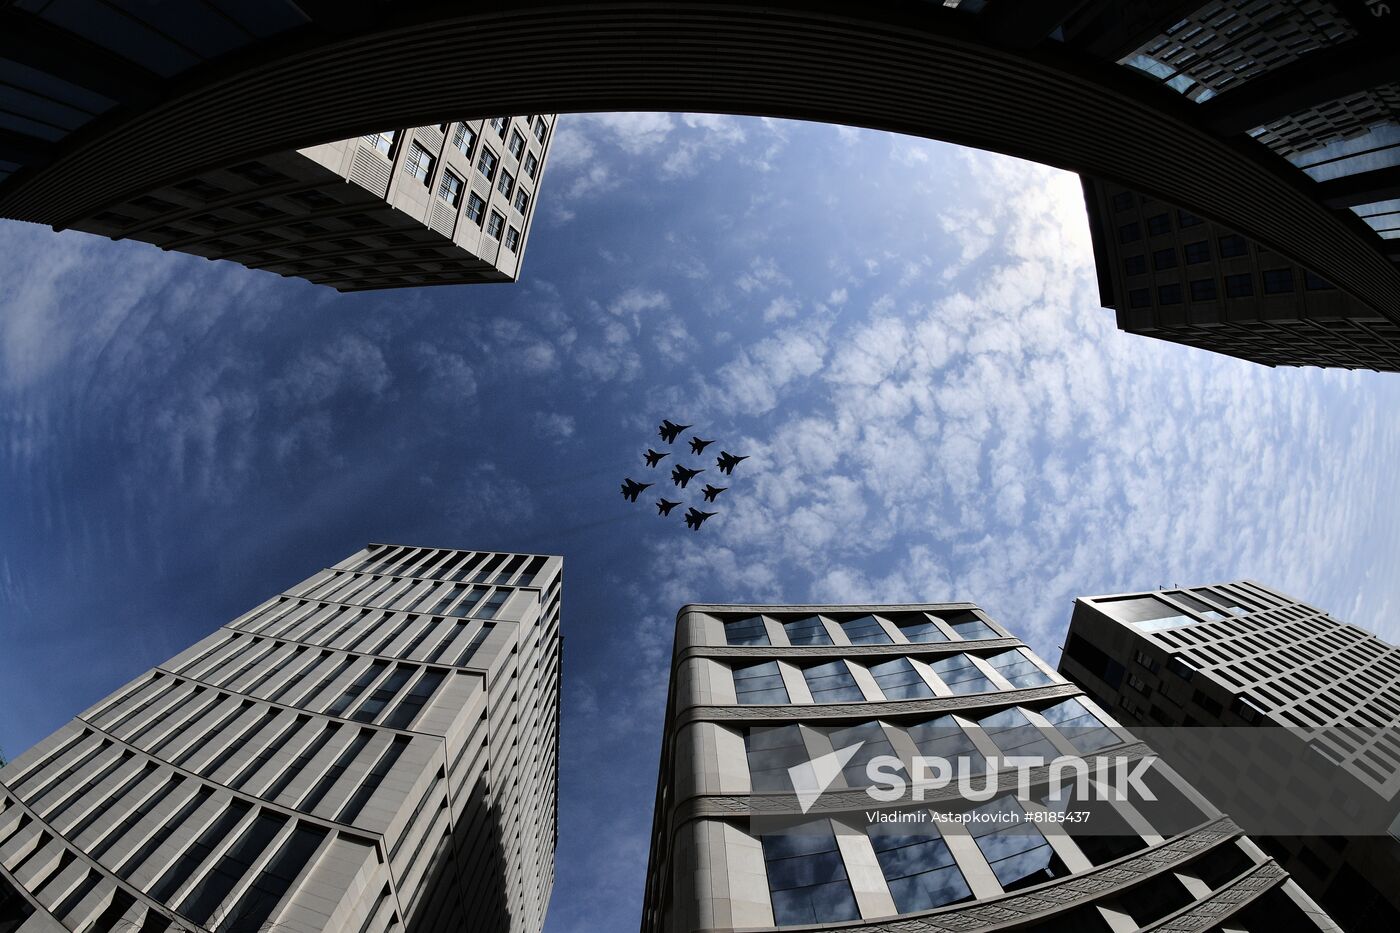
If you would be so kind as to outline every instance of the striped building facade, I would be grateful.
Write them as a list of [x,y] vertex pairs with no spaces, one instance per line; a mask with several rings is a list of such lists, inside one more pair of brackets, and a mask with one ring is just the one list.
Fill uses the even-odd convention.
[[471,929],[533,933],[541,929],[552,884],[556,831],[562,558],[546,556],[372,545],[276,596],[98,703],[0,770],[0,931],[100,933],[181,930],[235,933],[269,930],[374,933]]

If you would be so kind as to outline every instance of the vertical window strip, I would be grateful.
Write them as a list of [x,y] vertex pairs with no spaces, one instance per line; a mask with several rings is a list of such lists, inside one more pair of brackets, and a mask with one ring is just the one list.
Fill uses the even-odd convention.
[[493,582],[496,585],[507,585],[512,578],[517,574],[520,568],[527,559],[527,555],[517,555],[510,559],[508,564],[499,572]]
[[[165,735],[148,750],[151,755],[158,755],[189,729],[195,723],[210,712],[216,705],[227,699],[228,694],[217,691],[213,691],[209,699],[192,713],[183,716],[176,726]],[[197,693],[201,694],[209,688],[201,688]],[[198,694],[192,693],[191,700]]]
[[[181,778],[172,775],[162,785],[141,801],[125,816],[106,832],[88,851],[89,856],[97,861],[119,840],[134,827],[144,823],[145,817],[173,793],[181,784]],[[120,796],[114,795],[112,799],[113,803],[121,801]]]
[[384,654],[389,646],[403,634],[416,620],[418,616],[408,615],[384,637],[367,653],[376,654]]
[[358,659],[354,656],[345,656],[326,676],[316,683],[312,687],[306,694],[300,696],[294,701],[288,702],[287,705],[303,708],[307,707],[310,701],[336,681]]
[[[172,693],[171,701],[161,714],[152,716],[142,725],[132,733],[123,737],[124,741],[132,745],[140,746],[146,737],[160,726],[167,724],[170,715],[182,709],[188,704],[194,701],[208,689],[203,685],[195,684],[193,688],[177,696]],[[187,687],[189,683],[181,683],[180,687]]]
[[509,597],[514,591],[508,588],[497,588],[486,601],[473,614],[484,619],[493,619]]
[[355,711],[349,717],[357,722],[373,722],[397,695],[416,671],[416,667],[401,664],[396,666],[387,677],[371,690]]
[[409,736],[397,736],[371,769],[363,781],[335,818],[336,822],[351,824],[380,785],[409,744],[411,740]]
[[494,572],[495,568],[504,559],[506,555],[493,553],[489,555],[485,561],[480,567],[475,576],[471,582],[478,584],[482,584],[486,583]]
[[251,870],[253,865],[266,850],[289,821],[285,815],[266,809],[260,809],[236,840],[207,868],[182,901],[178,909],[181,913],[201,926],[206,926],[220,905]]
[[177,685],[183,682],[180,678],[166,678],[161,674],[148,683],[151,684],[161,683],[160,687],[154,691],[152,695],[123,714],[114,722],[104,727],[106,731],[114,734],[134,718],[139,715],[171,691]]
[[246,891],[215,929],[217,933],[232,933],[243,930],[263,930],[275,909],[306,869],[328,833],[326,829],[306,822],[299,822],[279,850],[257,874]]
[[274,800],[299,776],[302,771],[330,741],[339,729],[337,725],[332,723],[325,726],[317,737],[296,756],[261,796],[265,800]]
[[175,893],[191,878],[195,871],[208,857],[243,821],[252,810],[252,805],[246,801],[235,798],[185,849],[166,870],[147,893],[158,902],[169,903]]
[[374,734],[373,730],[361,729],[347,746],[299,803],[297,809],[307,812],[312,812],[330,790],[340,777],[354,762],[367,746]]
[[292,666],[310,650],[306,645],[297,645],[277,663],[269,665],[268,669],[247,686],[242,692],[254,694],[274,676],[284,671]]
[[57,774],[45,781],[43,785],[32,794],[20,793],[19,784],[10,785],[10,790],[26,803],[32,805],[33,801],[41,799],[62,782],[85,766],[98,755],[112,744],[108,739],[100,739],[86,752],[78,756],[67,766]]
[[339,697],[328,706],[325,712],[329,715],[336,716],[341,716],[351,703],[373,683],[378,680],[380,676],[388,667],[388,662],[383,660],[374,660],[342,693]]
[[444,670],[428,669],[417,681],[385,719],[383,725],[390,728],[409,729],[421,711],[431,700],[447,676]]
[[[76,803],[81,800],[99,785],[133,759],[133,752],[124,749],[119,754],[75,789],[54,800],[53,806],[40,817],[51,825]],[[34,811],[39,812],[39,806],[33,806]],[[61,787],[59,791],[66,790]]]
[[75,841],[99,818],[118,802],[124,800],[140,783],[148,778],[158,767],[156,763],[148,761],[109,794],[105,795],[96,805],[64,832],[64,837]]
[[239,751],[270,725],[277,716],[280,710],[272,709],[267,709],[263,715],[242,732],[202,768],[200,774],[207,776],[213,775]]
[[[176,828],[185,824],[201,805],[213,796],[213,789],[201,784],[168,821],[156,827],[154,832],[143,841],[117,868],[115,873],[125,880],[129,880],[134,871],[175,832]],[[137,823],[134,827],[139,828],[145,824]]]
[[294,735],[310,721],[310,716],[298,715],[272,742],[265,746],[252,757],[247,764],[230,779],[228,786],[233,789],[239,789],[269,761],[273,759],[288,743]]
[[438,661],[449,646],[470,624],[467,620],[457,620],[452,628],[438,643],[426,660],[430,663]]
[[453,608],[449,610],[448,615],[459,618],[471,616],[473,607],[484,600],[490,593],[489,587],[474,585],[468,592]]
[[366,617],[372,610],[362,607],[354,610],[343,609],[336,619],[341,622],[335,631],[323,640],[322,644],[333,644],[346,634],[350,628]]
[[456,661],[454,666],[462,667],[469,663],[494,627],[494,623],[487,621],[481,628],[466,647]]
[[229,725],[235,719],[252,706],[251,701],[243,700],[223,716],[221,720],[212,727],[206,730],[178,756],[174,759],[173,763],[182,766],[186,764],[216,737],[222,733]]
[[251,656],[244,663],[231,674],[220,681],[214,682],[216,686],[225,687],[236,681],[247,673],[254,667],[266,659],[279,647],[277,642],[268,640],[258,651],[250,649],[247,653]]

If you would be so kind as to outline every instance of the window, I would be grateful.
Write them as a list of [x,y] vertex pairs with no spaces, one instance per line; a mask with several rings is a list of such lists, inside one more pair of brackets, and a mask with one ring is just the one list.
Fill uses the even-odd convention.
[[1333,290],[1334,286],[1327,280],[1308,270],[1304,270],[1304,281],[1306,290]]
[[480,226],[484,216],[485,202],[477,193],[473,192],[468,195],[468,201],[465,214],[471,221]]
[[1227,258],[1243,256],[1248,253],[1248,245],[1246,240],[1237,233],[1220,237],[1218,243],[1220,257]]
[[248,873],[252,867],[287,822],[287,816],[268,810],[260,810],[252,822],[194,886],[178,908],[180,912],[201,926],[206,926],[221,903]]
[[860,702],[864,700],[864,695],[844,661],[837,660],[803,669],[803,674],[815,703],[829,703],[853,701]]
[[482,627],[476,634],[457,659],[454,666],[460,667],[468,665],[482,644],[493,630],[494,622],[485,622]]
[[452,141],[454,146],[465,156],[469,158],[477,138],[476,133],[464,123],[459,123]]
[[394,698],[416,671],[415,667],[399,664],[368,696],[349,718],[361,722],[373,722]]
[[868,774],[868,765],[872,759],[883,756],[895,757],[893,748],[881,722],[872,720],[851,727],[832,729],[827,734],[834,750],[846,749],[853,745],[860,745],[841,771],[848,788],[868,788],[872,783]]
[[496,131],[499,137],[503,140],[506,138],[508,123],[508,118],[503,116],[491,119],[490,124]]
[[527,175],[532,179],[536,179],[539,166],[539,159],[532,153],[528,153],[525,159],[524,168]]
[[1221,703],[1207,695],[1199,689],[1193,691],[1192,700],[1195,704],[1212,716],[1217,718],[1221,716],[1223,712],[1223,707]]
[[1195,226],[1203,223],[1202,218],[1187,211],[1178,209],[1177,216],[1178,226],[1183,228]]
[[520,232],[516,227],[511,226],[506,231],[505,246],[512,252],[517,252],[520,241]]
[[1171,222],[1168,214],[1163,213],[1149,217],[1147,222],[1150,235],[1159,235],[1171,232]]
[[726,623],[724,628],[727,645],[735,646],[752,645],[769,645],[770,641],[762,617],[757,615]]
[[867,615],[840,622],[841,627],[851,644],[893,644],[892,640],[874,616]]
[[1151,672],[1156,673],[1159,669],[1159,665],[1157,661],[1139,649],[1135,649],[1133,658],[1135,662]]
[[1130,307],[1135,308],[1149,307],[1151,302],[1149,290],[1144,288],[1130,289],[1128,294]]
[[985,771],[986,764],[985,759],[974,743],[952,715],[946,714],[925,722],[905,727],[905,731],[917,747],[921,756],[941,758],[948,762],[954,776],[964,773],[974,774]]
[[897,910],[906,913],[936,908],[972,898],[971,892],[946,843],[932,826],[915,835],[902,835],[875,827],[870,831],[870,840]]
[[218,933],[228,933],[233,930],[258,930],[263,928],[275,908],[307,865],[327,834],[324,828],[303,822],[298,824],[281,848],[256,876],[248,889],[216,929]]
[[1012,707],[981,718],[977,723],[1003,754],[1008,757],[1022,756],[1039,758],[1046,762],[1062,756],[1060,751],[1025,714],[1020,708]]
[[1192,301],[1214,301],[1217,297],[1217,287],[1214,279],[1200,279],[1189,282],[1190,296]]
[[[399,729],[409,729],[421,710],[431,699],[446,677],[446,671],[433,669],[425,672],[399,702],[382,724],[387,727]],[[489,624],[483,628],[482,633],[490,632]]]
[[536,117],[533,126],[533,130],[537,140],[542,144],[545,140],[548,129],[547,125],[543,117]]
[[732,669],[737,703],[741,705],[772,704],[785,704],[790,702],[789,697],[776,661],[771,661]]
[[989,864],[998,881],[1006,891],[1012,891],[1068,874],[1067,868],[1054,852],[1042,834],[1024,817],[1024,811],[1014,798],[1002,797],[974,809],[971,813],[987,815],[982,820],[966,824],[971,835]]
[[1177,254],[1173,247],[1154,251],[1152,255],[1154,269],[1161,270],[1175,268],[1177,265]]
[[954,694],[967,694],[991,691],[997,689],[970,657],[964,654],[956,654],[931,663],[932,669]]
[[487,224],[486,231],[489,236],[498,241],[501,237],[505,222],[504,218],[499,212],[492,210]]
[[359,695],[373,683],[388,666],[388,661],[375,660],[365,671],[361,673],[326,710],[329,715],[340,716]]
[[396,736],[391,743],[389,748],[383,753],[336,817],[336,821],[342,823],[351,823],[363,808],[411,741],[409,736]]
[[897,658],[871,665],[868,669],[888,700],[919,699],[933,696],[933,691],[916,670],[908,658]]
[[1211,257],[1209,242],[1204,240],[1196,242],[1189,243],[1184,246],[1184,250],[1185,260],[1187,264],[1196,264],[1209,261]]
[[794,724],[775,728],[755,727],[748,730],[745,737],[745,744],[750,776],[752,792],[770,792],[793,791],[793,786],[789,769],[809,761],[812,757],[805,746],[801,726]]
[[1133,193],[1124,191],[1114,195],[1112,199],[1112,204],[1115,211],[1123,211],[1133,207]]
[[1081,754],[1089,754],[1100,749],[1116,744],[1120,741],[1116,734],[1078,699],[1072,697],[1039,712],[1061,732]]
[[522,215],[527,214],[530,198],[529,193],[522,187],[517,187],[516,193],[513,203],[514,208]]
[[821,619],[814,615],[782,623],[790,644],[795,645],[829,645],[833,643]]
[[1053,684],[1055,680],[1039,668],[1032,660],[1026,649],[1013,649],[986,657],[987,663],[1001,674],[1014,686],[1019,688]]
[[[210,823],[179,857],[166,870],[148,892],[151,897],[167,903],[215,847],[224,841],[252,808],[251,803],[235,798],[224,811]],[[166,839],[169,835],[167,829],[172,832],[180,824],[173,821],[161,829]]]
[[424,147],[415,141],[404,164],[404,171],[417,179],[426,186],[430,183],[436,160]]
[[514,158],[519,160],[524,152],[526,143],[524,137],[517,131],[512,131],[509,146],[509,150]]
[[497,185],[497,189],[502,195],[508,199],[511,195],[514,187],[514,177],[508,170],[501,169]]
[[1161,305],[1172,305],[1181,303],[1182,297],[1182,291],[1179,283],[1173,283],[1169,284],[1158,286],[1158,303]]
[[337,781],[355,762],[375,734],[373,730],[361,729],[301,801],[297,805],[297,809],[306,812],[312,812]]
[[1146,273],[1147,269],[1145,255],[1136,255],[1125,257],[1124,262],[1125,275],[1141,275]]
[[839,850],[828,820],[823,820],[793,828],[782,834],[766,834],[761,840],[775,923],[780,926],[856,919],[860,916]]
[[971,611],[964,611],[945,618],[959,638],[965,640],[980,640],[998,638],[998,634],[988,625],[980,619]]
[[392,159],[396,150],[399,134],[398,130],[380,132],[376,134],[368,134],[363,138],[385,157]]
[[1224,277],[1226,295],[1233,298],[1242,297],[1252,297],[1254,293],[1253,279],[1250,273],[1229,274]]
[[1141,232],[1140,225],[1136,222],[1132,222],[1119,227],[1118,233],[1119,243],[1135,242],[1141,238]]
[[464,185],[462,180],[449,170],[443,173],[438,192],[438,196],[455,208],[459,206]]
[[926,617],[912,616],[892,620],[910,643],[940,643],[949,641],[947,636],[938,625]]
[[1277,294],[1290,293],[1294,291],[1294,285],[1292,269],[1285,268],[1263,271],[1263,290],[1265,294]]
[[483,146],[480,150],[477,166],[478,171],[489,181],[494,179],[497,166],[499,162],[498,156],[491,150],[487,147]]

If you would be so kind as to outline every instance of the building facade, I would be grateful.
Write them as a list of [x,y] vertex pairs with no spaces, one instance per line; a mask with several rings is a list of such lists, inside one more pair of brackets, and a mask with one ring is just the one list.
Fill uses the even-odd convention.
[[1115,311],[1120,330],[1209,350],[1270,366],[1318,366],[1400,372],[1400,327],[1327,281],[1228,228],[1114,184],[1082,178],[1102,305]]
[[239,163],[121,202],[75,224],[74,228],[119,239],[134,239],[212,259],[224,259],[348,291],[427,285],[513,282],[519,276],[554,127],[555,115],[540,114],[456,122],[383,132]]
[[0,769],[0,930],[32,933],[190,930],[230,933],[261,931],[540,931],[553,881],[556,831],[562,559],[548,556],[372,545],[287,590],[112,694]]
[[[1212,800],[1243,799],[1234,789],[1247,778],[1250,796],[1291,817],[1278,834],[1255,834],[1258,841],[1346,930],[1400,929],[1400,895],[1393,883],[1400,874],[1400,822],[1395,822],[1400,766],[1400,650],[1358,627],[1251,580],[1217,585],[1079,598],[1075,606],[1058,670],[1130,726],[1182,736],[1194,732],[1170,727],[1230,727],[1225,733],[1235,755],[1204,754],[1183,744],[1178,754],[1195,754],[1192,778]],[[1277,737],[1279,752],[1256,768],[1246,764],[1255,741],[1250,732]],[[1347,832],[1337,828],[1359,810],[1373,810],[1372,824]],[[1320,784],[1306,781],[1310,770]],[[1258,818],[1269,821],[1268,808]]]
[[[642,925],[643,933],[691,933],[714,930],[956,931],[1003,929],[1034,931],[1227,930],[1247,933],[1336,928],[1278,866],[1175,772],[1155,764],[1144,778],[1156,802],[1101,802],[1079,792],[1069,801],[989,780],[1025,757],[1076,762],[1095,754],[1139,762],[1151,754],[1086,693],[1060,676],[975,605],[955,603],[893,606],[686,606],[678,614]],[[957,762],[959,786],[878,805],[870,793],[872,769],[895,760],[902,774],[917,775],[921,755]],[[1065,813],[1089,813],[1092,832],[1072,832]],[[946,811],[963,815],[935,825],[919,815]],[[1036,785],[1048,772],[1036,766],[1027,773]]]

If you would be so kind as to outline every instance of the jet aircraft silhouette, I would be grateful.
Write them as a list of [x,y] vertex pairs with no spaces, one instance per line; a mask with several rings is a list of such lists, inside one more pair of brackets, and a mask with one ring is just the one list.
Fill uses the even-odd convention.
[[729,487],[718,487],[708,484],[703,489],[703,493],[704,501],[712,502],[715,501],[718,494],[726,490]]
[[687,527],[693,530],[698,530],[706,519],[716,514],[715,512],[702,512],[691,506],[684,517]]
[[670,453],[663,452],[659,453],[649,448],[644,456],[647,466],[654,468],[660,460],[668,456]]
[[736,456],[722,450],[721,456],[717,458],[717,463],[721,472],[727,475],[732,475],[733,468],[741,461],[750,458],[747,456]]
[[677,464],[673,469],[671,475],[674,484],[685,489],[690,479],[705,471],[703,469],[695,470],[689,469]]
[[627,477],[621,487],[622,495],[630,501],[636,502],[638,494],[645,489],[652,485],[651,483],[638,483]]
[[702,453],[706,447],[713,443],[713,440],[704,440],[697,437],[693,437],[690,441],[690,446],[692,453],[698,455]]
[[691,427],[691,425],[677,425],[668,420],[664,420],[659,427],[659,435],[664,442],[669,444],[674,442],[678,435],[685,430]]
[[680,502],[673,502],[662,498],[657,501],[658,514],[661,516],[669,516],[671,510],[682,503]]

